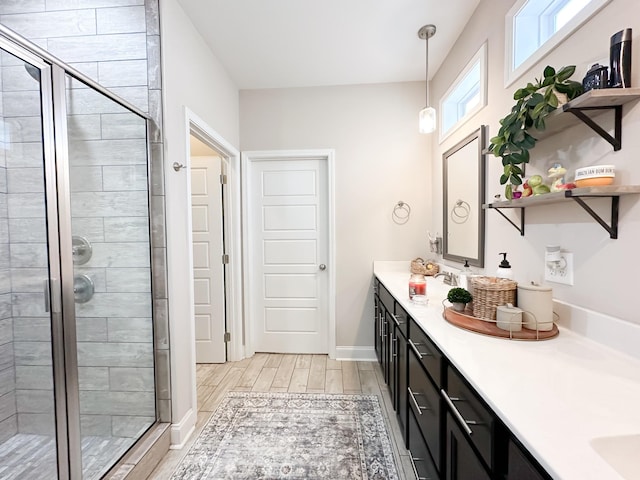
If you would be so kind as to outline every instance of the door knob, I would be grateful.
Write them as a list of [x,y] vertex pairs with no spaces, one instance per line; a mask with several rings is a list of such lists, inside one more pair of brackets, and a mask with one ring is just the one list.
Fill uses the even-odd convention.
[[326,265],[324,264],[320,264],[319,267],[320,270],[322,271],[326,270]]

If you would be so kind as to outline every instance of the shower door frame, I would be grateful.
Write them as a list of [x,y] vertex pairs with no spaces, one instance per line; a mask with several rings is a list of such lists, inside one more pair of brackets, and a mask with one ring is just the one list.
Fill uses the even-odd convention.
[[[151,173],[150,116],[124,100],[119,98],[91,79],[4,26],[0,23],[0,48],[40,69],[41,120],[42,124],[43,166],[45,185],[43,194],[46,204],[47,242],[49,278],[43,289],[48,288],[48,299],[51,322],[51,335],[53,386],[56,450],[58,480],[79,480],[83,479],[80,419],[80,410],[74,289],[69,172],[69,154],[67,124],[66,75],[79,80],[114,102],[142,118],[146,126],[147,194],[147,205],[149,224],[149,264],[152,300],[154,289],[154,271],[153,258],[154,244],[151,221],[151,196],[152,180]],[[144,439],[152,428],[159,423],[158,377],[156,357],[155,320],[154,302],[151,301],[152,332],[154,373],[155,421],[131,446],[120,458],[115,458],[107,472],[111,472],[131,450]]]

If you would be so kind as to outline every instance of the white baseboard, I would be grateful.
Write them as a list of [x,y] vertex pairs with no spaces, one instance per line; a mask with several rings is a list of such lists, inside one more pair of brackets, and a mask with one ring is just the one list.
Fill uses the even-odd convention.
[[195,430],[195,427],[197,419],[197,414],[191,408],[180,421],[176,423],[172,423],[171,428],[170,440],[171,442],[170,449],[181,449]]
[[346,346],[336,346],[336,360],[355,361],[377,361],[376,353],[374,347]]

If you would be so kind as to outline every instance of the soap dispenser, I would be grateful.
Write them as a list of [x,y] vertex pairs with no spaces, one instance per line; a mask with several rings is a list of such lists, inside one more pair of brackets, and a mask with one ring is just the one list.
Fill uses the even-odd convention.
[[507,259],[507,252],[503,252],[498,255],[503,255],[503,259],[502,259],[496,272],[496,277],[500,278],[504,278],[508,279],[513,280],[513,273],[510,265]]
[[471,283],[471,278],[473,273],[470,267],[467,259],[465,259],[463,268],[459,274],[459,286],[470,291]]

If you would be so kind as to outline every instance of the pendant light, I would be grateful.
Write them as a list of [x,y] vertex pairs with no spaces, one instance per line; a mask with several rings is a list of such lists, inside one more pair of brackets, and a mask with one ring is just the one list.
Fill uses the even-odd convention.
[[436,32],[436,27],[431,23],[420,28],[418,32],[419,38],[426,41],[426,106],[419,112],[419,129],[420,133],[426,134],[434,132],[436,128],[436,110],[430,106],[429,89],[429,40]]

